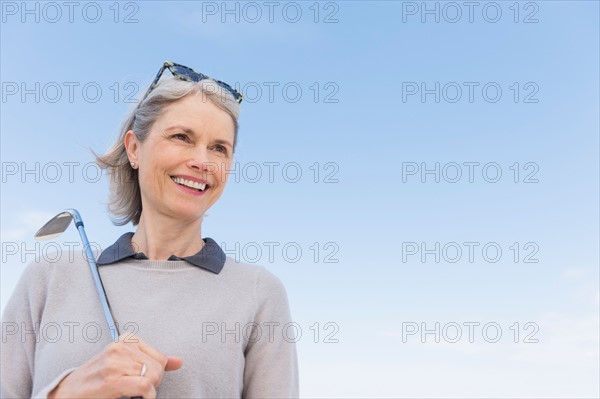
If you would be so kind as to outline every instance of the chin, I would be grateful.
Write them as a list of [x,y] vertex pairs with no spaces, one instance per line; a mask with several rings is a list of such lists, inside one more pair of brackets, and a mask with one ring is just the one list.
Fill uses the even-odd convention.
[[197,209],[174,209],[171,213],[175,218],[187,221],[200,220],[202,220],[203,217],[205,212],[203,211],[201,212]]

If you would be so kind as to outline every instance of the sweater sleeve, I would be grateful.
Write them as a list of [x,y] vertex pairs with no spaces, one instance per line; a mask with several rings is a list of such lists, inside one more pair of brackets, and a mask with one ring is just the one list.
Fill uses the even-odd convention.
[[55,376],[53,381],[39,392],[32,392],[35,373],[36,344],[39,337],[41,318],[45,303],[47,288],[47,277],[45,267],[51,267],[33,261],[26,267],[17,284],[15,289],[4,310],[2,320],[2,347],[0,359],[0,398],[17,398],[46,397],[71,370],[66,371],[63,376]]
[[299,386],[297,356],[295,341],[299,338],[297,329],[293,327],[287,295],[284,286],[278,278],[263,268],[259,274],[256,287],[257,309],[254,321],[254,329],[245,351],[245,360],[243,398],[297,398],[299,394]]

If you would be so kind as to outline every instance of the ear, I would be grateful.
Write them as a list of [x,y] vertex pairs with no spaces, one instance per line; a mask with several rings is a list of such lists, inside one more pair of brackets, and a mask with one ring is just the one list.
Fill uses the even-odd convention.
[[128,158],[130,162],[134,162],[138,163],[138,152],[140,144],[133,130],[130,130],[125,133],[124,143]]

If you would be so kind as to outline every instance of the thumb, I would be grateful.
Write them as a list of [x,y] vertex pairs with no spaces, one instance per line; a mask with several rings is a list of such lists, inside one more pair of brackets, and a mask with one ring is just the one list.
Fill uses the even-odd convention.
[[182,367],[183,361],[181,358],[172,356],[168,356],[167,359],[167,363],[165,367],[165,371],[172,371],[177,370]]

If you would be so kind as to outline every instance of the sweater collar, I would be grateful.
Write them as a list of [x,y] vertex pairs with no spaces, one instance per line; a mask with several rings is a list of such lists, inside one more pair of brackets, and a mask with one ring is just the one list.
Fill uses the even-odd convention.
[[[206,243],[197,254],[183,258],[171,255],[168,260],[171,261],[187,261],[193,265],[215,273],[219,274],[225,263],[225,254],[218,244],[212,239],[208,237],[202,240]],[[102,252],[96,262],[98,266],[115,263],[127,258],[131,258],[145,260],[149,259],[144,253],[135,251],[131,244],[131,239],[134,234],[133,232],[129,232],[122,235],[117,241]]]

